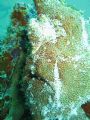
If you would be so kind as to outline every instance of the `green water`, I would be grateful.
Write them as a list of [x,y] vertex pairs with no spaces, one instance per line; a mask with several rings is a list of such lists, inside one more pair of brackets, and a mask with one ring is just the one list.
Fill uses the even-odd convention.
[[85,18],[89,18],[90,16],[90,0],[66,0],[67,4],[68,4],[74,7],[79,10],[83,11],[85,13],[83,13],[85,17]]

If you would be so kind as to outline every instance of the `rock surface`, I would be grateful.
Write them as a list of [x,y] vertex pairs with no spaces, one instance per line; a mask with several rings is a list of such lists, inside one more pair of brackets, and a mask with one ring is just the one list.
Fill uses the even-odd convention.
[[[38,12],[38,16],[39,17],[30,19],[29,24],[28,32],[29,34],[29,39],[32,45],[32,60],[28,58],[26,68],[27,71],[31,71],[32,74],[30,79],[29,77],[25,78],[28,79],[29,83],[27,90],[27,94],[28,100],[31,106],[33,107],[31,109],[33,117],[35,114],[35,120],[38,118],[38,120],[42,120],[57,119],[61,120],[66,119],[71,119],[75,118],[77,120],[81,119],[83,120],[87,119],[84,113],[81,109],[81,105],[85,102],[89,100],[90,98],[89,93],[90,89],[90,64],[89,60],[90,56],[90,51],[88,48],[87,39],[87,33],[85,29],[85,24],[82,15],[77,11],[67,6],[66,6],[59,1],[51,0],[43,1],[35,0],[36,6]],[[36,76],[34,75],[38,76],[40,77],[34,77]]]

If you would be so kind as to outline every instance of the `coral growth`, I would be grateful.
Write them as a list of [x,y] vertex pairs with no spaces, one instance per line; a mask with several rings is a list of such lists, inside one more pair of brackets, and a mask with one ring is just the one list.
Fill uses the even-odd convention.
[[36,9],[32,9],[28,6],[24,4],[16,4],[11,15],[11,21],[10,25],[7,30],[7,35],[3,43],[6,49],[2,48],[2,54],[0,53],[2,56],[0,59],[0,87],[1,91],[0,98],[0,118],[7,120],[31,120],[31,116],[33,120],[88,120],[90,115],[90,94],[89,96],[90,88],[90,46],[88,42],[89,37],[86,28],[86,23],[83,17],[80,12],[66,5],[63,0],[34,0],[35,5]]
[[[7,30],[7,35],[3,43],[4,44],[3,46],[7,49],[3,49],[2,47],[2,52],[0,60],[0,86],[1,90],[0,99],[0,119],[11,120],[19,120],[22,116],[24,112],[24,96],[21,90],[21,85],[19,85],[22,79],[21,73],[22,75],[23,71],[23,70],[25,62],[25,54],[27,54],[27,50],[26,49],[27,45],[26,45],[28,40],[27,35],[27,27],[28,19],[27,17],[28,13],[28,9],[26,5],[22,4],[17,4],[14,8],[12,13],[11,16],[11,23]],[[22,99],[19,97],[22,96]],[[15,114],[15,110],[17,111]]]
[[[38,18],[30,19],[28,33],[29,31],[29,39],[32,45],[33,50],[32,48],[33,63],[31,64],[34,64],[36,68],[36,72],[33,74],[37,74],[43,78],[47,81],[48,84],[47,84],[43,83],[43,89],[41,84],[39,88],[40,89],[41,87],[41,93],[36,86],[34,90],[33,89],[34,87],[33,82],[35,82],[34,77],[31,81],[30,79],[29,85],[27,89],[30,93],[28,91],[28,98],[30,95],[30,99],[29,102],[33,108],[31,113],[36,115],[37,114],[33,112],[37,109],[38,109],[37,113],[39,114],[36,116],[41,116],[38,120],[46,119],[44,120],[55,119],[56,115],[56,118],[61,120],[64,119],[73,119],[74,116],[76,120],[77,119],[83,119],[81,120],[87,119],[84,113],[81,108],[81,105],[86,101],[90,99],[89,93],[90,83],[89,85],[90,78],[89,74],[90,68],[90,64],[89,60],[90,52],[84,42],[88,40],[84,33],[86,33],[87,34],[85,30],[85,23],[83,23],[83,19],[81,14],[77,11],[69,7],[64,5],[59,1],[51,0],[43,1],[35,0],[36,6],[38,13]],[[43,102],[46,100],[40,100],[42,95],[46,95],[45,90],[49,91],[48,96],[48,100],[46,96],[46,98],[47,102]],[[44,85],[48,86],[49,83],[50,87],[54,90],[49,90],[49,88],[44,88]],[[33,70],[29,67],[27,69]],[[37,89],[38,91],[34,91]],[[41,111],[41,115],[40,115],[40,111]],[[29,66],[29,62],[28,65],[26,66]],[[39,96],[35,96],[38,95],[39,93]]]

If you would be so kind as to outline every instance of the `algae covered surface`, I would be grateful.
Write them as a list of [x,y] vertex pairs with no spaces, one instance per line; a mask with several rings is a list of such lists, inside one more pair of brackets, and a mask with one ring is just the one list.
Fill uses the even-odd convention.
[[[90,120],[90,25],[89,14],[86,14],[87,10],[84,13],[77,5],[77,10],[75,4],[71,6],[67,3],[71,1],[59,0],[33,0],[27,2],[16,1],[9,16],[9,22],[8,26],[6,30],[6,34],[0,42],[1,51],[0,52],[0,120]],[[81,5],[83,6],[84,1]]]

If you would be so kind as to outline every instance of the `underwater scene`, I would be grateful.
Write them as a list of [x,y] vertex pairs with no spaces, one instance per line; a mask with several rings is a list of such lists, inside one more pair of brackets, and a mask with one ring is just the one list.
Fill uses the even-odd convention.
[[90,0],[0,0],[0,120],[90,120]]

